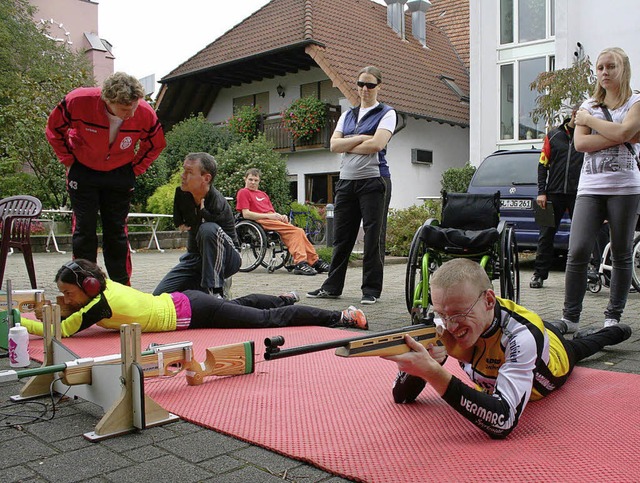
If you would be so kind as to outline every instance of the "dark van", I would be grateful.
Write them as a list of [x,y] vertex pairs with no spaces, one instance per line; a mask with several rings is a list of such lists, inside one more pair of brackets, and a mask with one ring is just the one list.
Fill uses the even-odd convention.
[[[507,150],[497,151],[485,158],[477,169],[469,185],[468,193],[494,193],[499,190],[501,194],[501,220],[505,220],[513,224],[515,231],[519,250],[536,250],[539,231],[539,226],[535,223],[533,209],[537,195],[537,168],[540,156],[540,149],[531,149],[527,150]],[[570,223],[570,218],[565,214],[554,240],[554,247],[558,253],[567,252],[568,246]]]

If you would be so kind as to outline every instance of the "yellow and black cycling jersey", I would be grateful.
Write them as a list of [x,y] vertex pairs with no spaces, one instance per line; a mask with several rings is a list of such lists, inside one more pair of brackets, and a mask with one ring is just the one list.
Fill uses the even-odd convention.
[[515,427],[528,401],[540,399],[564,384],[570,372],[569,358],[561,340],[555,333],[547,329],[539,316],[509,300],[497,298],[493,322],[475,344],[470,362],[460,362],[461,367],[477,387],[471,388],[454,376],[443,398],[457,411],[492,437],[505,438]]

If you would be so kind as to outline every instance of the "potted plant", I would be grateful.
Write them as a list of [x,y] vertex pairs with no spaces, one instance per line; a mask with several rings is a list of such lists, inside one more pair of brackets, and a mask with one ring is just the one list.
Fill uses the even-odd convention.
[[312,96],[299,98],[295,101],[287,108],[282,112],[283,123],[286,130],[289,131],[294,139],[303,140],[309,140],[325,126],[327,118],[326,107],[324,102]]
[[231,131],[251,141],[257,136],[261,118],[261,114],[257,106],[241,106],[235,111],[233,116],[226,122]]

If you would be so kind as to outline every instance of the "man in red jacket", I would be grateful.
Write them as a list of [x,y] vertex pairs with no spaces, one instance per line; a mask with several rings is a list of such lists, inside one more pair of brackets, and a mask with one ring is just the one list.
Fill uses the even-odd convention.
[[130,284],[131,264],[126,222],[135,185],[135,177],[143,173],[159,155],[166,145],[163,131],[155,111],[144,99],[145,92],[139,81],[134,77],[122,72],[116,72],[105,80],[102,88],[79,88],[72,91],[55,107],[48,119],[46,135],[58,158],[67,168],[67,187],[73,211],[73,257],[96,261],[98,244],[96,230],[99,210],[103,232],[103,252],[106,268],[111,279],[126,285]]

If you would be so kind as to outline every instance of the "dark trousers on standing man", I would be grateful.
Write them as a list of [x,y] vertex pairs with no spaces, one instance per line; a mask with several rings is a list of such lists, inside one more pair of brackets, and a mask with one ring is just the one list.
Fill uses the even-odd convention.
[[97,224],[99,211],[102,227],[102,244],[105,266],[110,279],[122,284],[130,285],[131,259],[128,241],[126,222],[134,189],[135,178],[131,164],[109,171],[95,171],[76,161],[70,168],[67,174],[67,188],[70,198],[73,212],[72,229],[73,258],[81,258],[96,262],[98,245]]
[[554,252],[554,238],[564,214],[568,209],[570,217],[573,217],[576,195],[554,194],[547,194],[547,200],[552,202],[554,213],[554,227],[540,227],[535,263],[534,264],[534,276],[539,277],[544,281],[548,278],[550,268],[553,262]]

